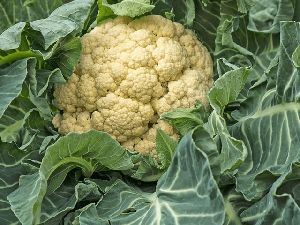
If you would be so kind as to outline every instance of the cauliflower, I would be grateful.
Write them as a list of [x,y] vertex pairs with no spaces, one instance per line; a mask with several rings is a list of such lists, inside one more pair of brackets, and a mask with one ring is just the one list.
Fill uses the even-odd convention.
[[83,52],[79,64],[67,83],[56,85],[54,93],[54,104],[63,111],[63,115],[57,114],[52,121],[62,135],[71,132],[81,132],[91,129],[101,130],[109,133],[124,146],[129,149],[134,149],[143,153],[156,155],[155,146],[156,129],[160,128],[170,135],[178,139],[178,135],[171,125],[159,119],[160,114],[179,107],[193,107],[198,99],[204,105],[208,105],[207,93],[213,83],[212,72],[212,61],[208,51],[200,42],[192,31],[184,28],[181,24],[169,20],[161,16],[152,15],[133,20],[126,17],[119,17],[107,20],[95,27],[91,32],[84,35],[82,39]]

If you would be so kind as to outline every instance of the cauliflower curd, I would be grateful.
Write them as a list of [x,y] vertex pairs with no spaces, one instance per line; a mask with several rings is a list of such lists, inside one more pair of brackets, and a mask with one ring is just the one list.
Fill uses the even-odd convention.
[[120,142],[125,147],[139,151],[146,154],[155,154],[155,145],[156,129],[160,128],[173,137],[177,137],[176,131],[166,122],[159,119],[160,114],[179,107],[193,107],[198,99],[204,105],[208,104],[207,94],[213,82],[212,74],[212,61],[208,51],[198,40],[192,31],[184,28],[181,24],[171,21],[161,16],[151,15],[134,20],[124,17],[119,17],[105,21],[83,36],[82,41],[83,50],[80,61],[75,71],[66,83],[55,87],[54,96],[54,104],[63,111],[63,115],[57,114],[52,121],[62,135],[71,132],[81,132],[93,129],[104,131],[110,134]]

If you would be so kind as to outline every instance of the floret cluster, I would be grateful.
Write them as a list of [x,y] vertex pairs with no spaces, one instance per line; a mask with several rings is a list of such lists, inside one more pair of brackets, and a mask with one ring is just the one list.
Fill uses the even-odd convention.
[[62,85],[57,85],[54,93],[55,105],[64,112],[54,117],[53,124],[58,128],[59,132],[65,134],[69,132],[82,132],[93,128],[109,133],[125,147],[145,153],[155,153],[155,143],[156,129],[160,128],[173,137],[177,138],[176,132],[171,125],[159,119],[159,115],[174,108],[182,107],[186,108],[193,107],[198,99],[204,105],[208,105],[207,94],[213,82],[212,60],[209,53],[191,30],[185,29],[183,25],[169,20],[161,16],[151,15],[134,20],[124,17],[119,17],[107,20],[97,26],[90,32],[84,35],[82,39],[83,50],[80,61],[75,71],[67,82]]

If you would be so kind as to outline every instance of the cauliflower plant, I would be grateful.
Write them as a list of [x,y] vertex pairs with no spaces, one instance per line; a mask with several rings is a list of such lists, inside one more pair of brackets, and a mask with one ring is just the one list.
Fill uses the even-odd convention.
[[192,31],[184,28],[181,24],[169,20],[161,16],[151,15],[134,20],[124,17],[118,17],[114,19],[109,19],[95,27],[91,32],[83,36],[82,41],[83,51],[79,64],[67,83],[56,86],[54,93],[54,104],[63,111],[63,115],[56,115],[53,120],[54,126],[63,134],[70,132],[82,132],[93,128],[110,133],[115,138],[125,147],[139,151],[146,154],[155,154],[155,145],[156,129],[160,128],[173,137],[178,138],[176,132],[171,125],[159,119],[160,114],[179,107],[193,107],[197,100],[206,106],[208,103],[207,94],[213,82],[212,61],[208,51],[200,42]]

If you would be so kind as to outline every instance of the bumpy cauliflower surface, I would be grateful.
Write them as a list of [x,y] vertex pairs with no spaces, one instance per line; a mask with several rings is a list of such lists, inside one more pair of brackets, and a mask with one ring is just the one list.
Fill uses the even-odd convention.
[[155,154],[155,140],[157,128],[161,128],[168,134],[177,138],[176,132],[171,125],[159,119],[160,114],[179,107],[193,107],[197,100],[206,106],[208,103],[207,94],[213,82],[212,73],[212,61],[208,51],[198,40],[192,31],[184,28],[181,24],[171,21],[161,16],[151,15],[134,20],[124,17],[119,17],[107,20],[94,28],[91,32],[84,35],[82,39],[83,52],[79,64],[67,83],[56,86],[54,93],[54,104],[63,111],[63,115],[57,114],[52,121],[62,135],[71,132],[82,132],[93,128],[110,133],[115,138],[125,147],[139,151],[146,154]]

